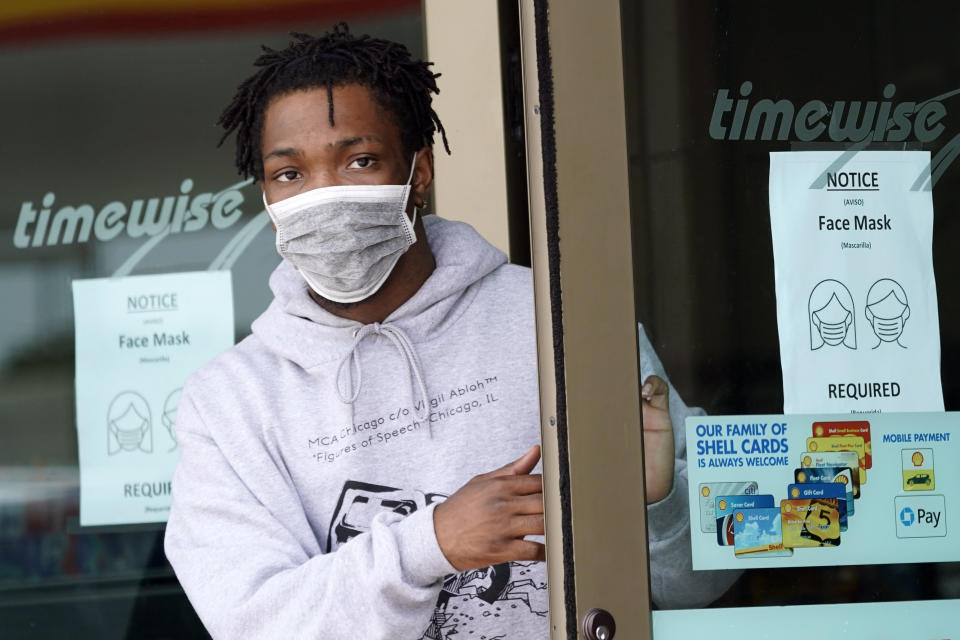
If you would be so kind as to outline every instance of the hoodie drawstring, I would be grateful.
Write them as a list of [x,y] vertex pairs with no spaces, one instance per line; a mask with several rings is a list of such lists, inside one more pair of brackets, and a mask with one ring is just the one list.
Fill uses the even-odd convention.
[[[373,323],[363,326],[356,332],[352,346],[340,362],[335,382],[337,393],[342,402],[352,404],[358,399],[362,384],[362,373],[360,361],[360,343],[370,335],[381,335],[387,337],[405,359],[409,369],[411,384],[411,396],[415,417],[419,420],[426,420],[429,401],[423,377],[421,362],[411,341],[403,330],[393,325]],[[352,371],[352,380],[348,380],[350,393],[344,392],[341,382],[345,366],[349,366]],[[416,401],[419,392],[419,403]]]

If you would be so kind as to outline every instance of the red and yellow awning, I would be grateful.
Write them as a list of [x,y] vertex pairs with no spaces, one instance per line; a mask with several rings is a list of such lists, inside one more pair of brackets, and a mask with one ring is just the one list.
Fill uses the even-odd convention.
[[10,0],[0,3],[0,44],[78,36],[184,32],[243,27],[266,27],[298,22],[347,20],[418,9],[422,0],[111,0]]

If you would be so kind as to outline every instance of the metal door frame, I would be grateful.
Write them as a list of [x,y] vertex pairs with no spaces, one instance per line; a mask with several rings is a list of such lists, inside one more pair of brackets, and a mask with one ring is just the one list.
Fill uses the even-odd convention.
[[521,10],[529,200],[538,335],[543,449],[552,639],[576,638],[585,612],[596,606],[613,613],[619,637],[641,640],[651,638],[648,555],[635,308],[634,257],[632,253],[620,11],[618,0],[563,1],[521,0]]
[[[584,613],[597,606],[614,614],[619,639],[644,640],[651,637],[647,538],[632,254],[620,11],[619,0],[497,0],[424,0],[427,50],[446,79],[438,103],[453,129],[482,127],[483,135],[467,137],[454,151],[469,156],[468,168],[481,161],[502,176],[506,119],[491,112],[490,103],[504,98],[490,69],[502,64],[504,12],[519,11],[529,229],[535,292],[551,636],[552,640],[577,638]],[[477,181],[472,171],[455,172],[439,154],[435,197],[441,204],[453,194],[460,201],[479,199],[493,206],[478,208],[485,220],[465,219],[486,227],[502,248],[511,243],[512,228],[520,211],[508,194],[508,179]]]

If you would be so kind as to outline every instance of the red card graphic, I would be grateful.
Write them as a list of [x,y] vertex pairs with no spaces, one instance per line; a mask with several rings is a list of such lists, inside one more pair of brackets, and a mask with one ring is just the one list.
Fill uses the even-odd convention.
[[870,436],[870,423],[867,421],[839,421],[835,422],[814,422],[812,430],[814,437],[828,437],[833,436],[856,435],[863,437],[864,441],[864,468],[868,469],[872,468],[872,452]]

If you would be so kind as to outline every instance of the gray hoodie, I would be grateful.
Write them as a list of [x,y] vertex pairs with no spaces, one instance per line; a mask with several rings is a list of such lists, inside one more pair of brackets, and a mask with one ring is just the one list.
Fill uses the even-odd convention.
[[[504,256],[466,225],[429,216],[423,222],[438,266],[423,287],[380,325],[363,325],[329,314],[310,299],[303,279],[284,261],[269,279],[276,299],[253,325],[253,334],[194,374],[186,384],[178,411],[176,432],[181,454],[173,485],[173,504],[165,540],[166,553],[197,612],[214,638],[439,639],[475,637],[548,638],[546,575],[543,563],[511,563],[457,574],[439,549],[433,527],[433,508],[473,477],[519,457],[539,440],[538,394],[530,270],[507,264]],[[680,554],[689,555],[685,493],[679,488],[653,508],[665,521],[666,545],[687,544]]]

